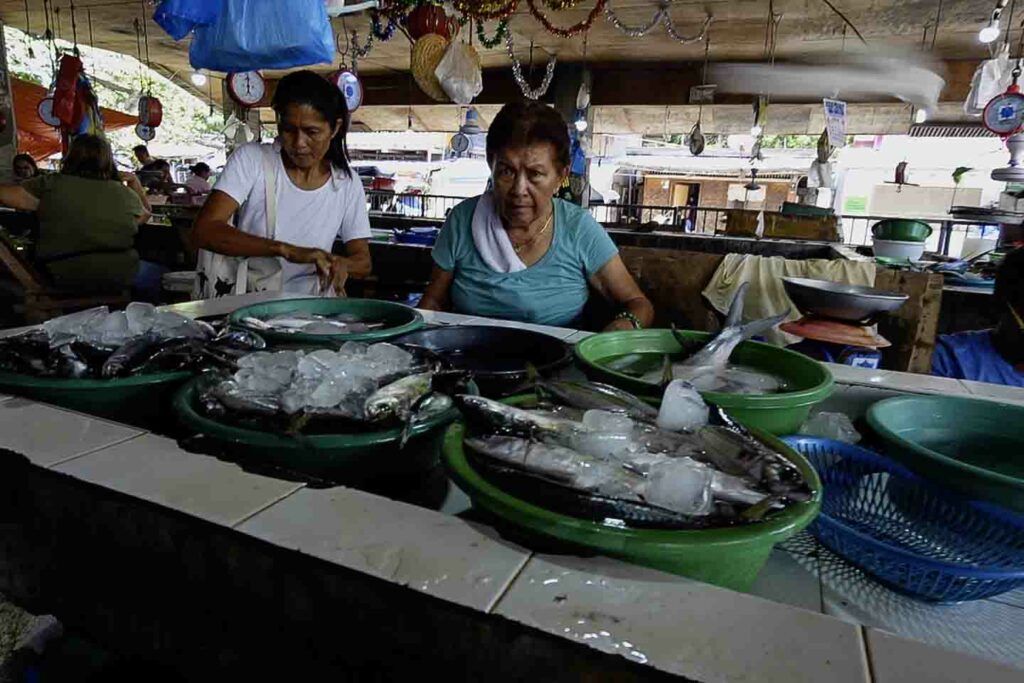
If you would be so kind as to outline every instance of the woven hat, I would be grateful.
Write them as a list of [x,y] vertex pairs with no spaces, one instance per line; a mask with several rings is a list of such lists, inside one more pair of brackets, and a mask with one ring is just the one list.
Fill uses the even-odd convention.
[[417,84],[423,92],[433,99],[439,102],[450,102],[435,73],[438,66],[443,58],[448,47],[448,41],[439,34],[431,33],[423,36],[416,40],[412,50],[412,73]]

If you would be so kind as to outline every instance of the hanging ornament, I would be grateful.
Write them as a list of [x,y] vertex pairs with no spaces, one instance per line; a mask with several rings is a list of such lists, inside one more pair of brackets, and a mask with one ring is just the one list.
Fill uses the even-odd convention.
[[576,36],[589,30],[599,14],[605,9],[606,0],[597,0],[596,4],[588,16],[585,20],[575,25],[568,28],[563,28],[555,26],[549,20],[536,6],[536,0],[527,0],[530,11],[537,20],[544,26],[546,30],[555,35],[565,38],[571,38]]
[[424,36],[432,33],[440,35],[450,41],[457,29],[453,20],[449,18],[444,8],[433,4],[421,4],[408,13],[401,22],[405,27],[411,39],[415,41]]
[[660,0],[658,9],[651,20],[642,26],[631,26],[622,22],[612,8],[609,1],[604,10],[606,17],[610,23],[623,33],[633,38],[641,38],[660,25],[664,25],[669,36],[680,43],[687,44],[701,41],[705,38],[712,19],[711,15],[707,16],[700,32],[694,36],[685,36],[680,34],[670,13],[672,0]]
[[387,26],[383,26],[381,22],[381,14],[378,10],[371,11],[371,35],[378,40],[382,42],[388,41],[393,37],[398,25],[396,20],[392,18],[388,18]]
[[437,68],[447,51],[449,43],[443,36],[436,34],[427,34],[415,42],[412,52],[411,63],[414,80],[423,92],[433,99],[439,102],[450,102],[449,98],[442,86],[436,74]]
[[521,63],[515,55],[513,34],[509,31],[506,37],[507,52],[512,63],[513,76],[523,95],[532,100],[537,100],[545,95],[551,84],[557,59],[553,54],[549,59],[542,83],[535,89],[528,84],[523,75]]
[[544,0],[544,3],[553,10],[558,11],[572,9],[582,1],[580,0]]
[[469,17],[479,20],[498,20],[510,18],[517,11],[520,0],[453,0],[453,7],[458,11]]
[[503,19],[499,21],[494,37],[490,38],[486,35],[482,21],[476,21],[476,29],[478,39],[483,46],[488,49],[492,49],[496,47],[505,40],[508,30],[508,19]]

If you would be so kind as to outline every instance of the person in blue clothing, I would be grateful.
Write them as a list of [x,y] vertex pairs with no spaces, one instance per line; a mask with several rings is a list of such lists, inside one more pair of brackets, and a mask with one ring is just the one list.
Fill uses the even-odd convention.
[[1024,248],[1018,248],[1005,257],[997,273],[994,296],[1002,310],[1002,318],[995,329],[967,332],[941,336],[933,355],[932,375],[1013,386],[1024,387]]
[[488,128],[486,155],[492,174],[490,191],[457,205],[446,220],[433,251],[434,266],[431,280],[419,305],[423,308],[565,327],[578,326],[591,287],[617,308],[617,315],[607,329],[634,329],[651,325],[655,313],[625,266],[608,234],[586,210],[555,197],[570,167],[570,144],[567,124],[555,110],[538,102],[522,101],[505,105]]

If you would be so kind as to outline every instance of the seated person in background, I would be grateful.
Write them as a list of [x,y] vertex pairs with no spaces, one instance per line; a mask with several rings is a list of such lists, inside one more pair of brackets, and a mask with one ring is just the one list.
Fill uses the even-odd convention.
[[1024,387],[1024,248],[1018,248],[1005,257],[997,273],[994,297],[1002,311],[1002,318],[995,329],[959,333],[940,337],[932,358],[932,375],[1013,386]]
[[59,174],[42,175],[21,184],[0,184],[0,204],[25,211],[37,211],[39,230],[35,251],[36,263],[49,274],[55,285],[61,288],[95,292],[114,292],[130,287],[140,266],[134,243],[138,225],[148,219],[151,213],[143,189],[135,175],[117,173],[109,143],[99,136],[83,135],[74,139]]
[[212,187],[209,182],[209,178],[212,172],[210,167],[206,163],[200,162],[190,168],[191,175],[186,182],[186,186],[193,197],[198,199],[197,203],[202,204],[206,196],[212,191]]
[[40,174],[38,167],[33,157],[27,154],[18,154],[13,158],[12,167],[15,181],[20,182],[34,178]]
[[607,329],[633,329],[652,324],[655,311],[627,270],[606,230],[584,209],[555,197],[570,168],[570,143],[565,121],[554,109],[537,102],[523,101],[507,104],[495,118],[487,134],[487,160],[491,169],[493,190],[457,205],[450,213],[433,250],[434,267],[431,280],[420,303],[420,308],[566,327],[578,326],[591,286],[621,311]]
[[154,161],[154,160],[149,151],[147,146],[141,144],[133,147],[133,152],[139,164],[138,170],[142,170],[146,166]]

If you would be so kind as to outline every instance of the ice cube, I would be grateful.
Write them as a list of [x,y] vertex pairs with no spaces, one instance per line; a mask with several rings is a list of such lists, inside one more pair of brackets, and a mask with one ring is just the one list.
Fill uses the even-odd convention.
[[84,330],[99,320],[105,319],[109,313],[108,307],[101,306],[70,314],[57,317],[43,323],[43,328],[51,341],[51,345],[60,345],[81,336]]
[[709,468],[689,458],[668,458],[659,463],[652,465],[647,475],[644,496],[645,500],[652,504],[687,515],[702,516],[709,514],[714,506],[711,489],[713,473]]
[[635,442],[630,434],[619,434],[608,432],[599,432],[585,431],[576,435],[573,440],[573,446],[575,450],[600,458],[619,458],[627,455],[639,449],[639,445]]
[[324,349],[320,349],[299,359],[297,366],[297,375],[306,378],[320,378],[332,367],[337,363],[337,356],[334,352]]
[[665,391],[657,420],[657,427],[672,431],[683,431],[694,430],[708,423],[709,415],[709,408],[695,388],[690,384],[682,380],[673,380]]
[[108,346],[120,346],[130,339],[134,335],[130,332],[127,317],[123,311],[117,311],[108,315],[101,322],[97,321],[91,324],[84,334],[90,336],[101,345]]
[[584,413],[582,422],[585,427],[592,431],[606,432],[614,434],[632,435],[634,427],[633,421],[627,416],[621,414],[608,411],[598,410],[589,410]]
[[379,343],[370,346],[366,354],[369,361],[382,366],[399,370],[411,367],[413,360],[412,354],[394,345],[387,343]]
[[124,311],[127,318],[130,332],[134,335],[140,335],[144,334],[150,330],[156,315],[156,310],[154,306],[150,304],[142,302],[131,302]]
[[253,368],[258,367],[266,363],[269,358],[273,355],[271,352],[259,351],[241,357],[238,361],[239,368]]
[[242,391],[252,393],[267,394],[280,392],[284,388],[284,384],[254,369],[248,368],[243,368],[235,373],[234,379],[238,386]]
[[366,355],[370,347],[367,343],[350,341],[345,343],[340,347],[339,354],[346,357],[361,356]]

